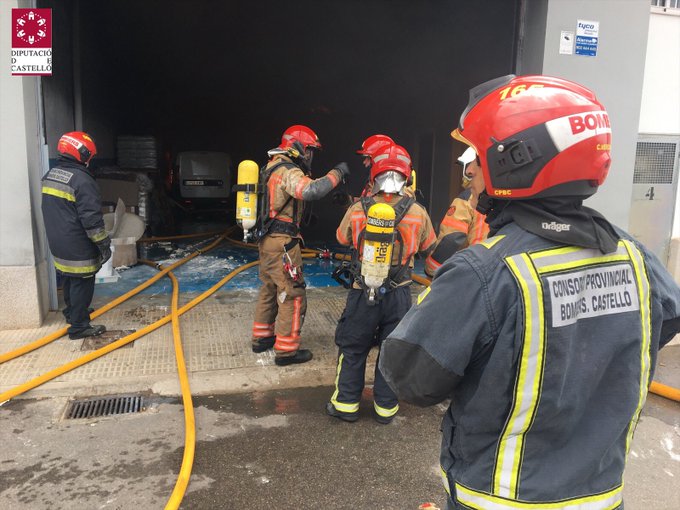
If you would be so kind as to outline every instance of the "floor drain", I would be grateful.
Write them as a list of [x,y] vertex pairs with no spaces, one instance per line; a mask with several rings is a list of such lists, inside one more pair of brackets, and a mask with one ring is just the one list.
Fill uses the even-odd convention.
[[66,419],[74,419],[89,418],[107,416],[133,413],[137,413],[145,410],[145,404],[142,396],[136,395],[130,395],[126,396],[119,396],[103,397],[71,401],[66,412]]

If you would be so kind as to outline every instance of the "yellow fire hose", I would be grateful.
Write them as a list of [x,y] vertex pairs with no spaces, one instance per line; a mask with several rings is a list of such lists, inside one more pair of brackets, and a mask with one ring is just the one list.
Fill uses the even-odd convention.
[[[152,237],[141,238],[136,241],[139,243],[150,243],[164,241],[168,241],[180,239],[187,239],[201,237],[209,237],[214,235],[218,235],[224,233],[223,231],[212,231],[208,232],[204,232],[189,234],[178,235],[174,236]],[[231,227],[226,233],[230,233],[234,231],[236,227]]]
[[[191,394],[181,340],[179,317],[213,294],[236,275],[259,264],[259,260],[245,264],[234,270],[213,286],[182,307],[178,308],[179,287],[175,276],[171,273],[172,269],[213,248],[226,237],[226,233],[205,249],[201,250],[166,268],[158,267],[160,272],[143,284],[101,308],[92,314],[93,318],[104,313],[150,285],[167,273],[173,284],[171,314],[140,330],[95,351],[70,362],[5,392],[0,395],[0,404],[5,402],[67,372],[85,364],[125,345],[172,321],[173,338],[185,416],[185,446],[182,464],[175,487],[166,505],[165,510],[176,510],[181,503],[190,479],[195,449],[195,424]],[[60,331],[17,350],[0,356],[0,363],[14,358],[48,343],[59,336],[46,340]],[[649,391],[680,402],[680,390],[653,381]],[[319,252],[312,249],[303,249],[302,258],[315,258]],[[415,274],[413,280],[423,285],[429,285],[430,280]],[[242,242],[226,239],[233,244],[250,246]],[[346,259],[346,255],[335,255],[336,259]],[[141,261],[153,266],[153,262]],[[60,336],[66,332],[64,327]]]
[[[151,285],[175,268],[180,266],[199,255],[213,249],[223,241],[231,231],[227,231],[205,248],[198,250],[181,260],[164,269],[140,285],[96,310],[91,315],[92,320],[129,299]],[[65,335],[67,331],[66,326],[42,338],[7,353],[0,354],[0,364],[4,363],[43,346]]]
[[178,307],[179,285],[173,273],[169,271],[168,275],[172,281],[173,287],[171,305],[173,339],[183,404],[185,421],[185,438],[183,458],[181,466],[174,489],[166,505],[165,510],[175,510],[179,507],[189,483],[193,464],[195,449],[195,423],[192,397],[185,360],[183,352],[179,322]]

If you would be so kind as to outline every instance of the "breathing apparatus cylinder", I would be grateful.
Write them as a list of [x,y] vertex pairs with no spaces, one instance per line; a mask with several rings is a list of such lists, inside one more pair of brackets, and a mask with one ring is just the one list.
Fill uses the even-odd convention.
[[249,236],[249,230],[255,227],[257,218],[257,187],[259,176],[259,168],[256,162],[249,160],[245,160],[239,163],[237,173],[236,221],[243,228],[244,234],[244,241],[247,241]]
[[368,209],[361,265],[362,280],[367,288],[369,302],[375,302],[376,294],[383,285],[388,277],[391,264],[395,227],[395,210],[387,203],[375,203]]
[[415,193],[417,189],[417,183],[416,181],[417,177],[415,169],[411,169],[410,179],[410,183],[408,187],[411,191],[415,194]]

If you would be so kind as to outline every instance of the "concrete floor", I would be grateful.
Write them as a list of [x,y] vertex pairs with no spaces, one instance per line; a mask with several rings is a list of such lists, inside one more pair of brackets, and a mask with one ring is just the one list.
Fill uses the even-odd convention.
[[[198,433],[196,460],[189,490],[182,508],[414,509],[428,500],[442,507],[444,499],[437,469],[441,405],[423,410],[404,405],[400,416],[390,426],[379,426],[370,417],[368,401],[357,424],[339,423],[322,413],[335,377],[334,327],[345,303],[343,289],[311,289],[308,314],[303,333],[303,344],[315,352],[315,360],[299,367],[276,368],[270,353],[254,355],[248,347],[255,291],[221,291],[182,317],[182,336],[194,394]],[[0,508],[5,509],[163,507],[173,488],[183,452],[183,420],[176,379],[170,327],[166,326],[132,344],[54,380],[0,407]],[[625,475],[626,509],[663,510],[680,509],[680,405],[650,394],[635,436]],[[0,365],[0,392],[84,354],[85,342],[62,339],[20,358]],[[70,398],[145,391],[153,399],[148,411],[134,415],[86,420],[64,420],[63,411]],[[105,314],[99,321],[114,330],[138,329],[168,314],[169,296],[161,295],[134,299]],[[53,312],[40,330],[0,331],[0,351],[5,352],[64,326],[61,316]],[[677,340],[661,352],[656,379],[680,388],[680,345]],[[182,295],[184,303],[193,296]]]

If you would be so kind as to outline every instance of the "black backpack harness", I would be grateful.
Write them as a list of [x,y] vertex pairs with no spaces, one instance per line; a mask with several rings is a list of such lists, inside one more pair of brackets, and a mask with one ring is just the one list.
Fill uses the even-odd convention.
[[[361,273],[361,264],[359,250],[364,239],[385,242],[399,241],[398,264],[390,267],[388,277],[386,281],[377,293],[377,300],[392,289],[397,287],[411,278],[411,270],[408,263],[403,264],[403,240],[398,225],[415,201],[413,197],[405,196],[394,206],[395,216],[395,231],[391,234],[367,233],[365,226],[358,235],[356,247],[352,246],[351,253],[351,262],[344,262],[334,270],[332,277],[345,288],[350,288],[355,281],[364,291],[368,298],[369,287],[367,286]],[[372,196],[361,197],[361,204],[365,215],[368,219],[368,209],[377,202]]]

